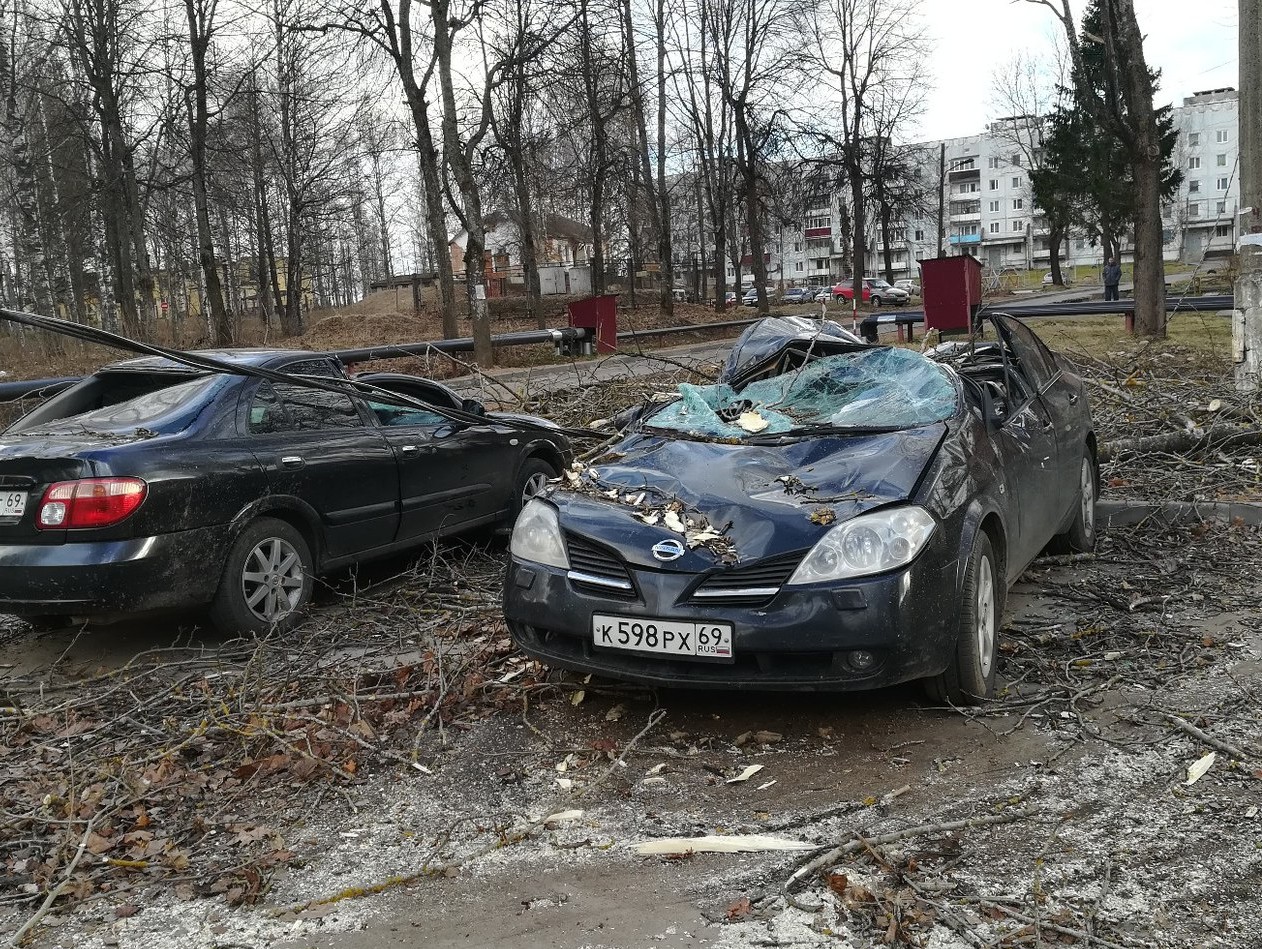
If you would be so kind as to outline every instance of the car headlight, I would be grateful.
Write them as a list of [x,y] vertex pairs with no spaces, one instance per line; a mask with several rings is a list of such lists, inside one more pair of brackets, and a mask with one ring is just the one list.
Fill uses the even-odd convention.
[[510,547],[512,555],[519,559],[569,570],[570,565],[556,510],[552,506],[537,499],[532,499],[522,509],[513,528]]
[[935,522],[931,515],[918,506],[902,506],[862,515],[832,528],[811,550],[788,581],[788,585],[801,585],[864,576],[899,568],[911,562],[925,545],[935,529]]

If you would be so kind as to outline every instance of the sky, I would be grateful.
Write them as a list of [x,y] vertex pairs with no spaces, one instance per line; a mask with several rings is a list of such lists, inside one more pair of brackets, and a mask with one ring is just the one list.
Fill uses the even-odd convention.
[[[935,87],[928,93],[917,139],[933,140],[981,133],[986,123],[1000,116],[991,98],[995,72],[1022,51],[1041,56],[1050,55],[1060,24],[1047,8],[1021,0],[920,0],[920,14],[929,32],[933,54],[927,68]],[[1149,66],[1162,71],[1156,102],[1181,104],[1183,97],[1207,89],[1238,85],[1238,0],[1134,0],[1140,26],[1146,37],[1145,52]],[[1073,0],[1076,22],[1080,22],[1085,0]]]

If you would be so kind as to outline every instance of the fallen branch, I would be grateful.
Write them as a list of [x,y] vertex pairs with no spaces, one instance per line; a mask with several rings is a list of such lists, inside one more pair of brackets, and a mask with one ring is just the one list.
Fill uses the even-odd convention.
[[1177,715],[1167,712],[1162,713],[1166,720],[1191,736],[1241,761],[1254,760],[1257,756],[1229,743],[1215,737]]
[[70,883],[74,873],[85,852],[97,818],[93,816],[88,822],[75,854],[66,868],[62,880],[52,888],[39,908],[17,931],[9,942],[10,949],[15,949],[23,943],[26,937],[51,909],[52,905]]
[[1208,429],[1115,439],[1100,444],[1098,455],[1100,463],[1109,462],[1122,453],[1147,453],[1170,452],[1187,453],[1209,444],[1262,444],[1262,431],[1255,428],[1245,428],[1227,425],[1216,425]]
[[1031,817],[1038,812],[1038,807],[1031,805],[1026,807],[1009,810],[993,815],[985,815],[953,821],[911,827],[876,836],[866,837],[854,834],[851,840],[812,859],[797,869],[782,885],[782,896],[797,908],[816,913],[820,907],[801,904],[792,897],[791,890],[809,875],[821,871],[857,851],[898,842],[912,837],[1011,823]]

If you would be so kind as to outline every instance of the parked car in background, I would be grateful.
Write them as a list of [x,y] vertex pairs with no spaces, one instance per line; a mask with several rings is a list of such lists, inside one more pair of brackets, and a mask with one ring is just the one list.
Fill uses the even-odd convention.
[[[1043,275],[1042,284],[1046,288],[1054,285],[1054,278],[1053,273],[1049,270]],[[1067,287],[1072,286],[1072,281],[1067,273],[1062,271],[1063,286]]]
[[1010,317],[994,316],[985,343],[948,343],[926,354],[863,343],[836,324],[798,317],[762,320],[738,339],[716,386],[681,386],[677,399],[647,408],[601,456],[525,506],[514,527],[504,601],[510,633],[524,651],[550,665],[649,685],[754,689],[865,689],[921,678],[936,701],[980,701],[992,694],[999,657],[997,637],[1008,586],[1057,535],[1072,549],[1087,550],[1095,544],[1096,440],[1082,380],[1023,324]]
[[736,305],[739,299],[737,293],[734,291],[726,291],[724,299],[727,306]]
[[919,281],[908,278],[905,278],[894,281],[894,287],[905,291],[911,296],[920,296],[920,286]]
[[[852,301],[854,296],[853,287],[850,283],[840,283],[833,286],[832,291],[832,295],[834,299],[841,300]],[[870,301],[870,289],[865,283],[862,287],[860,302],[867,303]]]
[[874,277],[865,277],[864,281],[870,292],[870,298],[873,306],[890,305],[905,305],[911,300],[909,291],[896,287],[882,278]]
[[833,299],[833,287],[823,287],[817,289],[813,297],[813,302],[821,302]]
[[786,303],[801,303],[810,302],[814,296],[814,291],[807,288],[796,287],[787,289],[784,293],[782,299]]
[[[564,434],[542,419],[491,412],[434,381],[396,373],[358,376],[383,391],[415,398],[434,408],[406,407],[288,382],[194,369],[163,358],[145,357],[103,368],[35,409],[0,434],[0,612],[32,617],[97,617],[209,605],[212,621],[224,630],[258,632],[293,624],[309,601],[317,573],[416,547],[442,536],[510,519],[570,462],[571,452]],[[200,354],[235,364],[321,379],[346,378],[342,366],[330,356],[301,351],[227,350]]]

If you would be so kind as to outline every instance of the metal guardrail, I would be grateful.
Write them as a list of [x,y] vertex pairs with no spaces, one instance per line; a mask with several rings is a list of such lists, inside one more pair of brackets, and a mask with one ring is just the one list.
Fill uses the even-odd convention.
[[[327,353],[347,364],[397,358],[410,355],[420,356],[434,352],[445,353],[474,351],[474,340],[470,337],[436,341],[381,345],[369,347],[331,351]],[[551,343],[559,347],[569,344],[586,344],[594,337],[591,328],[565,327],[566,328],[523,331],[492,336],[492,346],[509,346]],[[32,395],[47,398],[79,382],[81,377],[63,377],[59,378],[0,382],[0,402],[12,401]]]
[[[1020,317],[1045,317],[1067,315],[1123,315],[1134,313],[1135,302],[1133,298],[1114,301],[1090,301],[1040,304],[988,305],[983,311],[999,311]],[[472,337],[448,340],[386,345],[332,351],[328,353],[348,364],[440,352],[466,352],[474,350]],[[508,346],[553,343],[559,347],[569,344],[590,342],[595,334],[591,328],[567,327],[502,334],[492,337],[493,346]],[[763,318],[761,314],[753,318],[640,330],[630,330],[617,333],[617,340],[626,341],[684,333],[743,328]],[[0,383],[0,402],[11,401],[35,394],[48,397],[78,382],[77,376]],[[1234,296],[1229,294],[1188,297],[1167,296],[1167,312],[1217,311],[1234,308]],[[909,326],[924,321],[923,309],[868,314],[859,325],[873,332],[881,325]],[[844,313],[837,313],[833,318],[845,323]],[[799,315],[817,316],[816,310]]]

